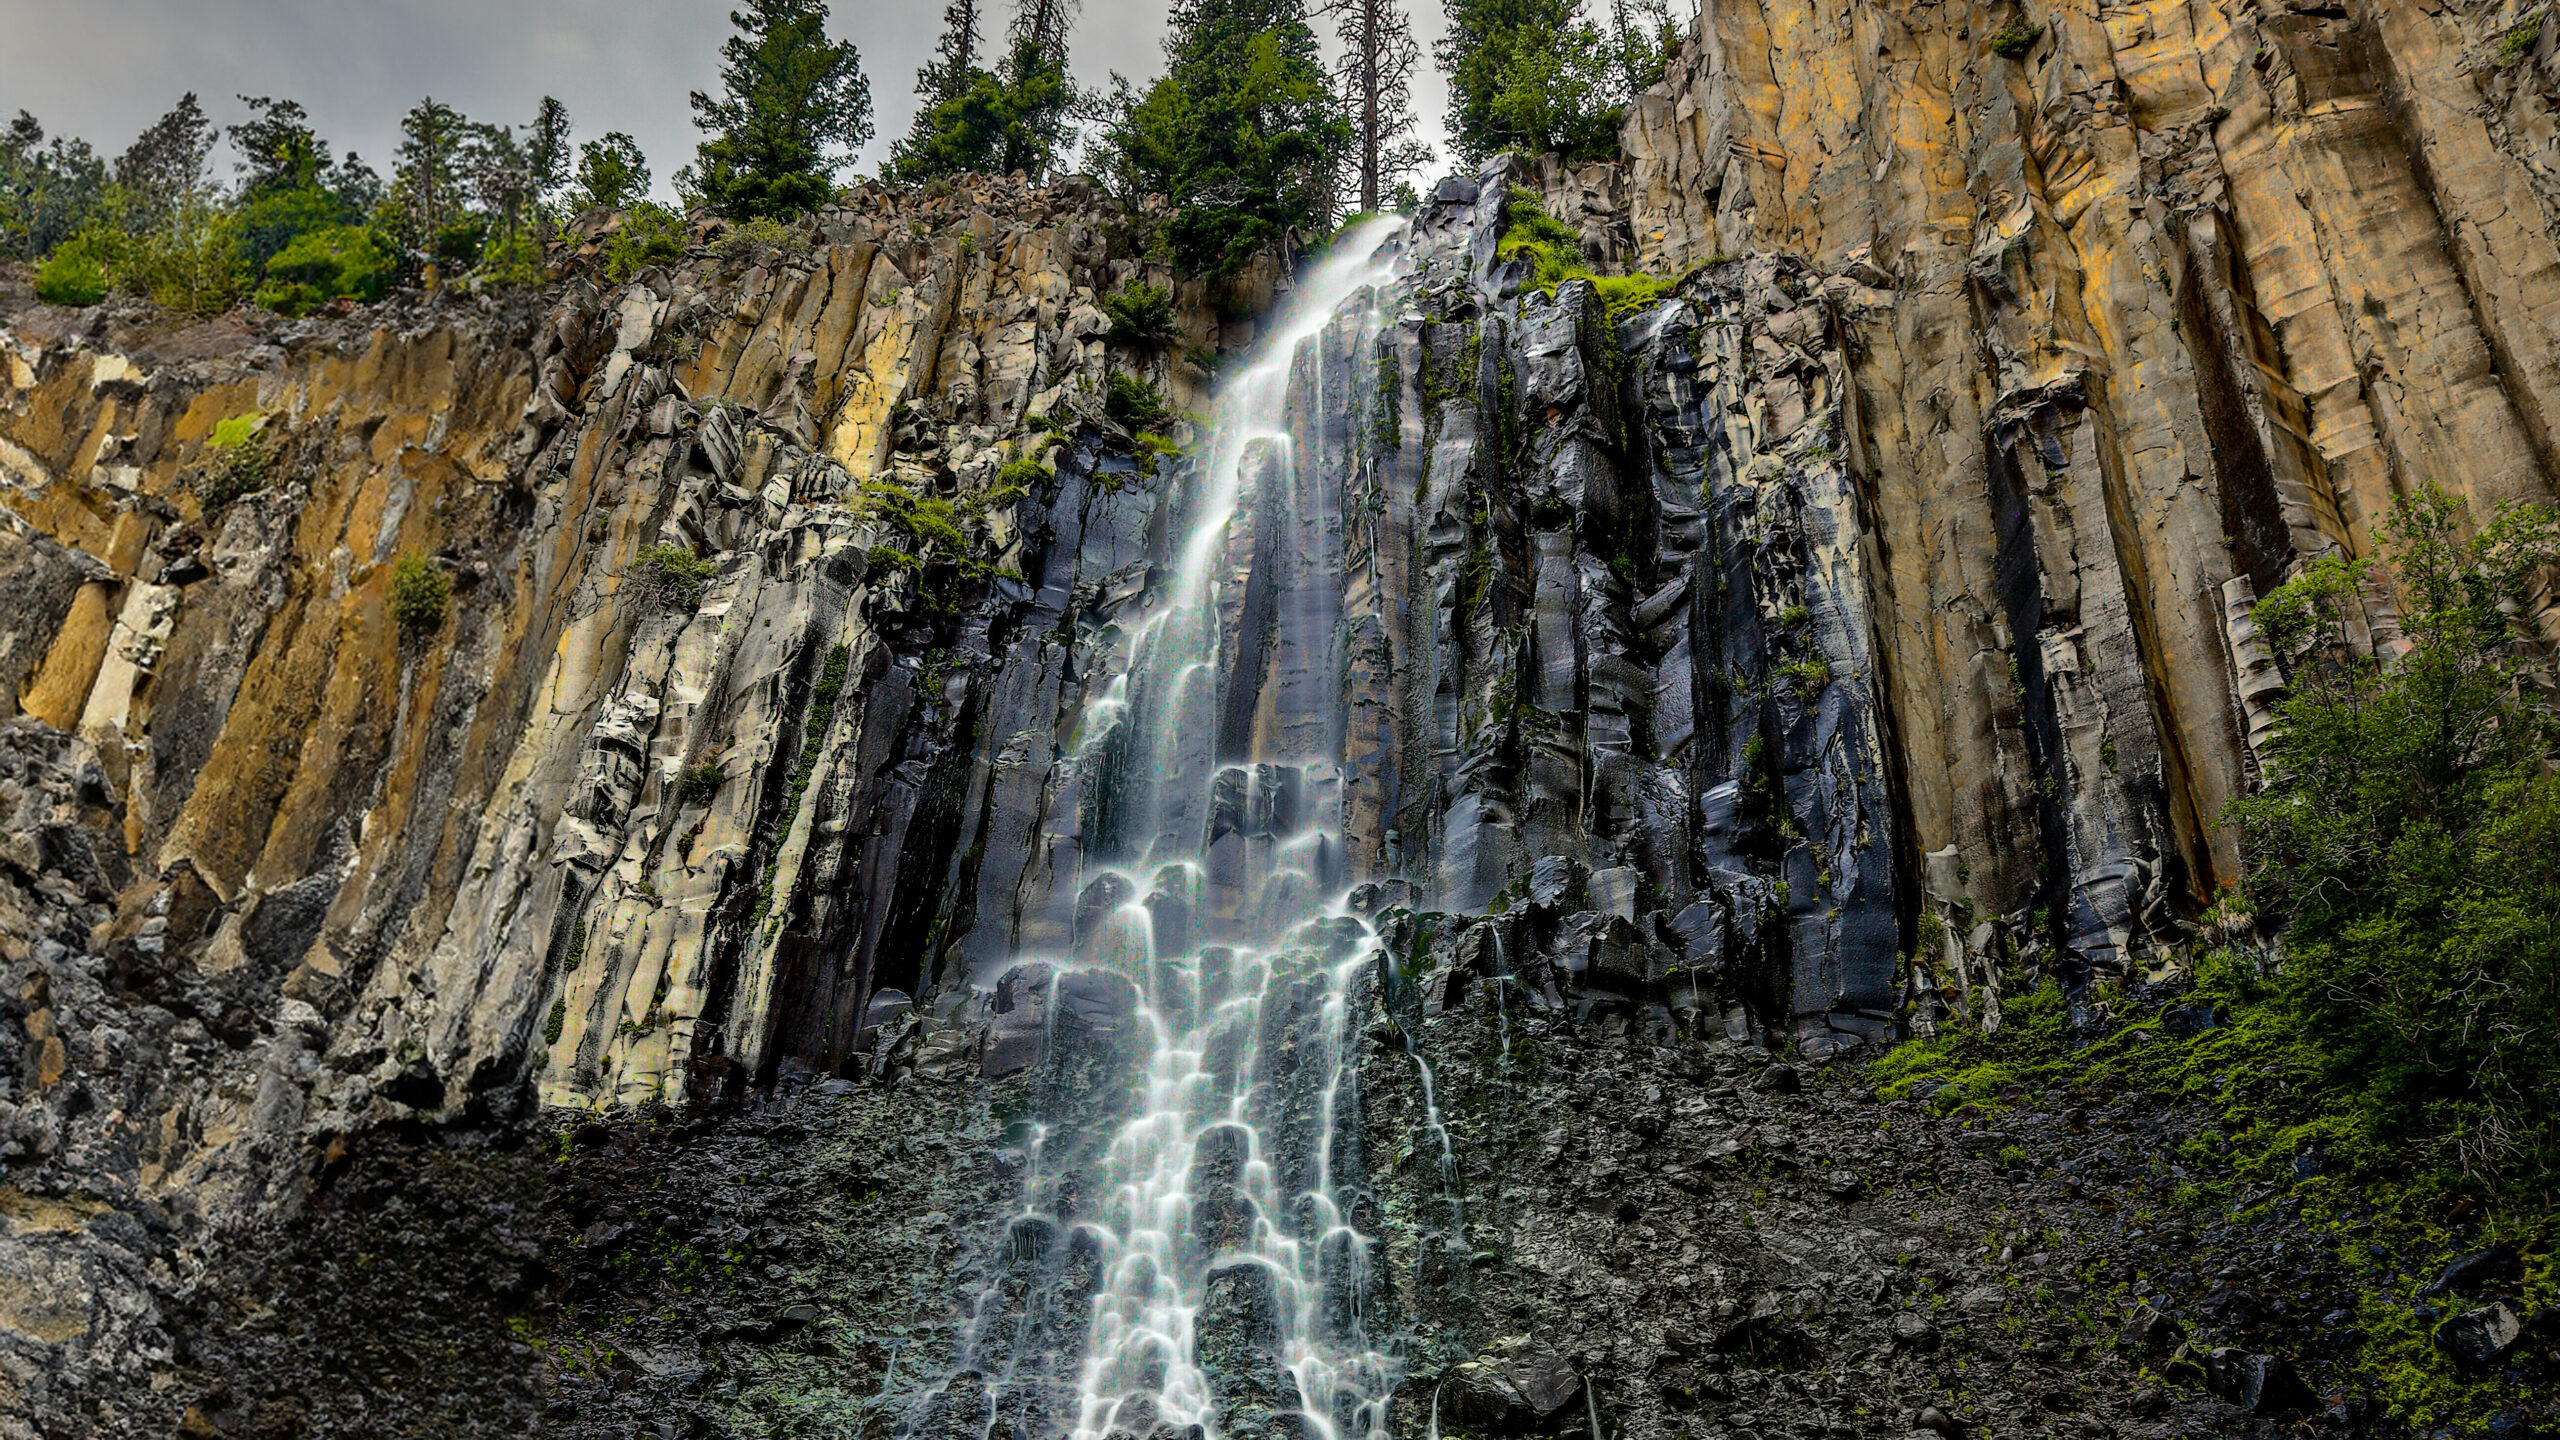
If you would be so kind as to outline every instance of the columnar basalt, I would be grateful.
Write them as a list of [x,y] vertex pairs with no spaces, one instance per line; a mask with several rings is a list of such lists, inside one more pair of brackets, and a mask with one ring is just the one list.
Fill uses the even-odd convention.
[[[1591,1269],[1612,1185],[1676,1207],[1737,1165],[1790,1168],[1804,1152],[1725,1118],[1777,1125],[1798,1071],[1941,1023],[1997,1024],[2003,985],[2138,975],[2239,866],[2219,812],[2252,784],[2280,681],[2249,607],[2313,557],[2372,554],[2393,498],[2433,482],[2479,517],[2553,491],[2560,194],[2549,145],[2556,28],[2486,4],[1914,6],[1715,0],[1604,166],[1506,161],[1445,183],[1340,294],[1273,261],[1215,293],[1183,284],[1176,345],[1114,343],[1102,297],[1144,277],[1148,220],[1070,183],[851,196],[777,249],[718,245],[615,286],[571,245],[546,296],[426,296],[313,322],[64,311],[0,291],[0,1075],[0,1412],[40,1434],[159,1433],[197,1377],[171,1358],[181,1269],[302,1204],[387,1129],[732,1103],[828,1086],[880,1136],[929,1111],[942,1175],[901,1189],[956,1239],[882,1241],[936,1276],[889,1361],[854,1346],[828,1393],[906,1433],[1129,1434],[1425,1430],[1437,1394],[1454,1429],[1668,1433],[1728,1352],[1795,1365],[1828,1337],[1910,1372],[1938,1331],[1868,1335],[1893,1258],[1844,1240],[1820,1285],[1731,1282],[1735,1237],[1664,1243],[1640,1305]],[[1500,253],[1532,200],[1575,227],[1588,265],[1664,282],[1639,304]],[[1252,424],[1189,418],[1223,395],[1206,351],[1265,367]],[[1560,1321],[1539,1275],[1595,1294],[1578,1359],[1522,1333]],[[392,603],[404,557],[444,577],[445,610]],[[2358,644],[2396,644],[2393,599],[2377,581],[2355,617]],[[1184,1221],[1083,1209],[1104,1179]],[[1108,399],[1115,369],[1162,387],[1161,415]],[[1180,1304],[1116,1264],[1152,1244]],[[1732,1305],[1704,1335],[1661,1306]]]

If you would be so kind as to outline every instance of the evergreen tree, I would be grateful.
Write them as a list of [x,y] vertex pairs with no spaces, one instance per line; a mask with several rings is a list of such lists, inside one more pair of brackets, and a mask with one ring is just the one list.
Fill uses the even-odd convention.
[[1636,91],[1659,76],[1668,41],[1675,36],[1665,0],[1612,0],[1612,25],[1605,28],[1582,15],[1582,0],[1447,0],[1448,31],[1436,47],[1436,58],[1450,81],[1449,135],[1462,158],[1473,163],[1505,149],[1591,158],[1613,153],[1623,105]]
[[1335,76],[1349,111],[1354,137],[1352,160],[1358,191],[1357,210],[1376,212],[1402,179],[1428,164],[1429,148],[1409,138],[1417,125],[1411,108],[1410,79],[1419,61],[1419,48],[1399,0],[1337,0],[1338,38],[1343,48]]
[[128,223],[156,229],[169,223],[184,201],[198,192],[207,180],[207,163],[217,132],[192,92],[187,92],[176,106],[143,132],[115,164],[115,181],[126,193],[130,207]]
[[42,123],[22,109],[0,135],[0,251],[27,260],[41,259],[78,231],[98,207],[109,179],[107,166],[83,139],[57,136],[48,143]]
[[700,144],[693,183],[713,210],[729,218],[786,217],[812,210],[832,197],[836,173],[873,134],[869,89],[855,45],[826,39],[824,0],[751,0],[748,10],[731,12],[736,33],[724,43],[721,96],[695,92],[691,98],[696,125],[711,136]]
[[329,146],[312,130],[303,107],[294,101],[244,95],[239,97],[252,113],[249,122],[229,127],[227,133],[241,159],[236,168],[242,177],[238,204],[242,219],[242,240],[249,269],[256,272],[306,232],[362,220],[364,208],[351,208],[325,185]]
[[461,216],[466,186],[466,155],[472,124],[453,107],[429,98],[412,108],[402,120],[402,141],[395,154],[395,167],[389,202],[394,209],[393,224],[404,247],[417,251],[433,250],[448,260],[456,237],[448,234]]
[[541,102],[525,143],[525,156],[534,198],[538,201],[546,199],[568,183],[573,157],[570,135],[571,121],[565,105],[555,98],[546,95]]
[[1334,215],[1336,167],[1351,145],[1351,128],[1331,87],[1300,0],[1177,0],[1167,41],[1168,72],[1141,97],[1131,97],[1113,130],[1114,163],[1126,185],[1168,195],[1178,207],[1167,234],[1177,263],[1193,273],[1228,274],[1295,227],[1326,228]]
[[919,73],[918,93],[929,98],[908,138],[894,147],[887,174],[902,182],[965,172],[1045,175],[1068,140],[1068,120],[1080,98],[1066,72],[1069,37],[1077,8],[1073,0],[1022,0],[1008,33],[1008,55],[998,71],[956,68],[974,49],[975,5],[955,5],[946,14],[947,30],[937,58]]
[[979,0],[952,0],[945,10],[943,34],[933,59],[919,69],[916,89],[921,105],[911,143],[923,137],[928,116],[937,107],[967,92],[982,72],[977,63],[980,35]]
[[651,174],[644,155],[634,138],[623,132],[609,132],[598,140],[587,142],[581,149],[577,175],[577,204],[580,209],[599,207],[623,209],[643,198],[650,192]]
[[235,165],[244,195],[314,188],[330,166],[328,142],[317,136],[302,105],[292,100],[244,95],[238,97],[251,113],[252,119],[226,128],[227,137],[242,159]]

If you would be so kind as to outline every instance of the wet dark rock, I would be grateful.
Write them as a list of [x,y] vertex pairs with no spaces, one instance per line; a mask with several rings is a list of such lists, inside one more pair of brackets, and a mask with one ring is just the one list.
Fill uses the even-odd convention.
[[1795,1067],[1782,1063],[1769,1065],[1752,1081],[1752,1089],[1763,1093],[1780,1094],[1794,1094],[1802,1091],[1802,1077]]
[[2437,1327],[2433,1342],[2460,1366],[2474,1370],[2491,1369],[2515,1347],[2524,1329],[2516,1313],[2503,1301],[2457,1314]]
[[2520,1273],[2520,1257],[2515,1247],[2509,1244],[2500,1244],[2456,1259],[2447,1264],[2438,1276],[2418,1293],[2430,1297],[2453,1293],[2471,1292],[2490,1284],[2513,1279]]

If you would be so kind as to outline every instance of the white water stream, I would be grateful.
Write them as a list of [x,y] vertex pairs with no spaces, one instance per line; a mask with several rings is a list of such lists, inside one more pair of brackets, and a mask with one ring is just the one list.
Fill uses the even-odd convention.
[[[1105,971],[1135,987],[1134,1023],[1147,1055],[1097,1165],[1040,1215],[1044,1157],[1079,1149],[1052,1124],[1026,1157],[1033,1201],[1013,1225],[1030,1246],[1072,1235],[1070,1248],[1093,1259],[1090,1311],[1071,1411],[1028,1423],[1055,1436],[1229,1440],[1240,1432],[1339,1440],[1382,1435],[1396,1367],[1364,1325],[1369,1248],[1338,1188],[1341,1136],[1357,1132],[1356,1014],[1374,969],[1374,941],[1342,904],[1339,514],[1333,484],[1317,471],[1346,457],[1297,455],[1292,430],[1308,431],[1308,348],[1333,324],[1379,326],[1378,291],[1403,264],[1396,221],[1364,224],[1313,265],[1252,361],[1224,386],[1195,448],[1195,484],[1168,583],[1128,644],[1129,663],[1079,718],[1074,763],[1086,795],[1109,794],[1110,833],[1080,835],[1075,876],[1082,932],[1068,970]],[[1032,1362],[972,1353],[995,1395],[986,1415],[1033,1413],[1004,1395]],[[1428,1122],[1446,1174],[1449,1144],[1433,1106]],[[1227,654],[1251,624],[1264,638],[1251,654]],[[1231,709],[1250,715],[1251,741],[1227,733]],[[1249,708],[1229,696],[1250,669]],[[979,1311],[1012,1301],[993,1288]]]

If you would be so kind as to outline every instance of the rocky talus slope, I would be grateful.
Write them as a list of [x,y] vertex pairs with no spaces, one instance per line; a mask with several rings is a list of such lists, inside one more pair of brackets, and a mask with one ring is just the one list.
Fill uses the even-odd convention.
[[[1253,1041],[1210,1065],[1283,1112],[1202,1185],[1194,1261],[1246,1233],[1333,1244],[1316,1196],[1364,1246],[1310,1322],[1386,1340],[1377,1413],[1303,1416],[1292,1320],[1228,1268],[1197,1336],[1220,1436],[1338,1434],[2195,1434],[2370,1420],[2334,1359],[2346,1283],[2282,1214],[2200,1221],[2161,1210],[2192,1115],[2022,1095],[2016,1120],[1878,1106],[1855,1069],[1900,1034],[1998,1020],[2004,988],[2052,975],[2104,1026],[2099,980],[2144,989],[2237,859],[2212,817],[2249,784],[2276,677],[2247,620],[2251,600],[2315,555],[2371,552],[2390,496],[2433,481],[2473,507],[2551,495],[2550,36],[2528,12],[2480,5],[1964,8],[1716,0],[1606,166],[1505,163],[1441,185],[1360,291],[1286,355],[1286,405],[1240,460],[1226,520],[1210,423],[1111,403],[1115,367],[1206,411],[1213,355],[1245,353],[1290,297],[1277,265],[1183,302],[1172,343],[1112,345],[1102,295],[1137,276],[1144,223],[1073,184],[855,196],[783,250],[710,252],[610,287],[584,265],[542,298],[425,297],[309,323],[54,310],[11,291],[0,335],[0,807],[0,1434],[977,1434],[1035,1354],[1054,1397],[1126,1380],[1113,1434],[1176,1440],[1163,1374],[1077,1379],[1104,1265],[1071,1237],[1115,1126],[1143,1107],[1158,986],[1207,988],[1222,943],[1285,911],[1275,876],[1350,898],[1263,944],[1334,986],[1266,991]],[[1671,282],[1631,306],[1497,252],[1529,202],[1576,225],[1592,266]],[[1142,667],[1182,574],[1207,573],[1208,655],[1157,729]],[[406,556],[446,578],[449,607],[404,625],[391,591]],[[1203,857],[1192,872],[1129,876],[1154,821]],[[1109,978],[1094,945],[1144,914],[1147,973]],[[1008,1369],[979,1363],[991,1316],[1012,1322]],[[2375,588],[2360,633],[2387,649],[2393,607]]]

